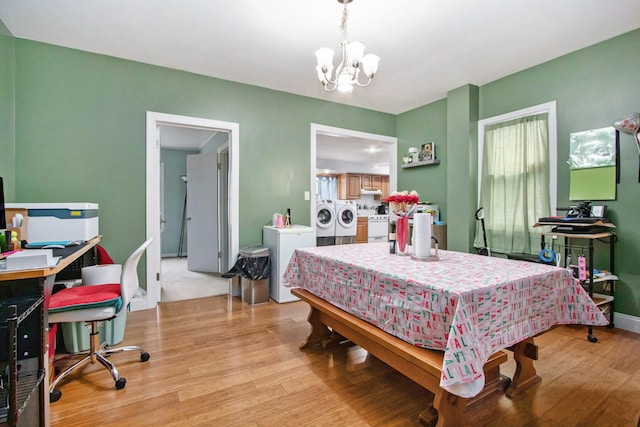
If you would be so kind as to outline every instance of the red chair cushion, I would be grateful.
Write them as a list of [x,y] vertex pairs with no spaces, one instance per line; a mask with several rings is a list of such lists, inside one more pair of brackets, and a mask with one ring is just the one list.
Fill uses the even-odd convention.
[[80,286],[62,289],[51,296],[49,307],[49,312],[54,313],[91,308],[106,307],[114,306],[118,312],[122,305],[122,301],[120,288],[120,284],[101,284],[103,285],[85,286]]

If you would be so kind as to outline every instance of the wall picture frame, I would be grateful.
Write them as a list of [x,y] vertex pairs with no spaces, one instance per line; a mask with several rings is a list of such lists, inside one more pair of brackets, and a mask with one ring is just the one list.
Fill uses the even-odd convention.
[[570,167],[569,200],[573,201],[590,200],[616,200],[617,183],[619,182],[619,148],[619,133],[612,127],[570,133],[570,157],[568,162]]
[[421,149],[419,153],[419,161],[431,161],[436,159],[435,150],[435,143],[433,142],[427,142],[429,143],[422,144]]

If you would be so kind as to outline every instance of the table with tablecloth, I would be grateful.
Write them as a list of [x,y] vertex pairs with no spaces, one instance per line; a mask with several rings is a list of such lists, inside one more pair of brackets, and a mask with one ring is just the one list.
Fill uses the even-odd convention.
[[439,251],[439,260],[431,262],[416,261],[409,256],[389,254],[388,243],[371,243],[296,249],[283,277],[288,286],[303,288],[347,312],[415,346],[445,351],[440,386],[450,392],[462,397],[476,396],[484,386],[483,365],[492,354],[545,331],[557,324],[607,325],[607,320],[582,287],[567,269],[547,265],[451,251]]

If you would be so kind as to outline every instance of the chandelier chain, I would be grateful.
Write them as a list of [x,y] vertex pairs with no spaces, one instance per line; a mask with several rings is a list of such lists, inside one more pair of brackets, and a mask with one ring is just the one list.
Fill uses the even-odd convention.
[[348,37],[347,27],[348,13],[349,13],[345,3],[341,23],[341,27],[342,37],[345,41]]

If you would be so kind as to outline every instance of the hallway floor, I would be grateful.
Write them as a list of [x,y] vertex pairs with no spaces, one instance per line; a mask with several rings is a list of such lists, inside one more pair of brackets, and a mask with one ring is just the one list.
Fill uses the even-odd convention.
[[194,272],[187,269],[187,257],[176,258],[163,258],[161,265],[161,302],[167,302],[185,300],[213,296],[226,295],[229,291],[229,279],[222,278],[220,273],[212,273]]

